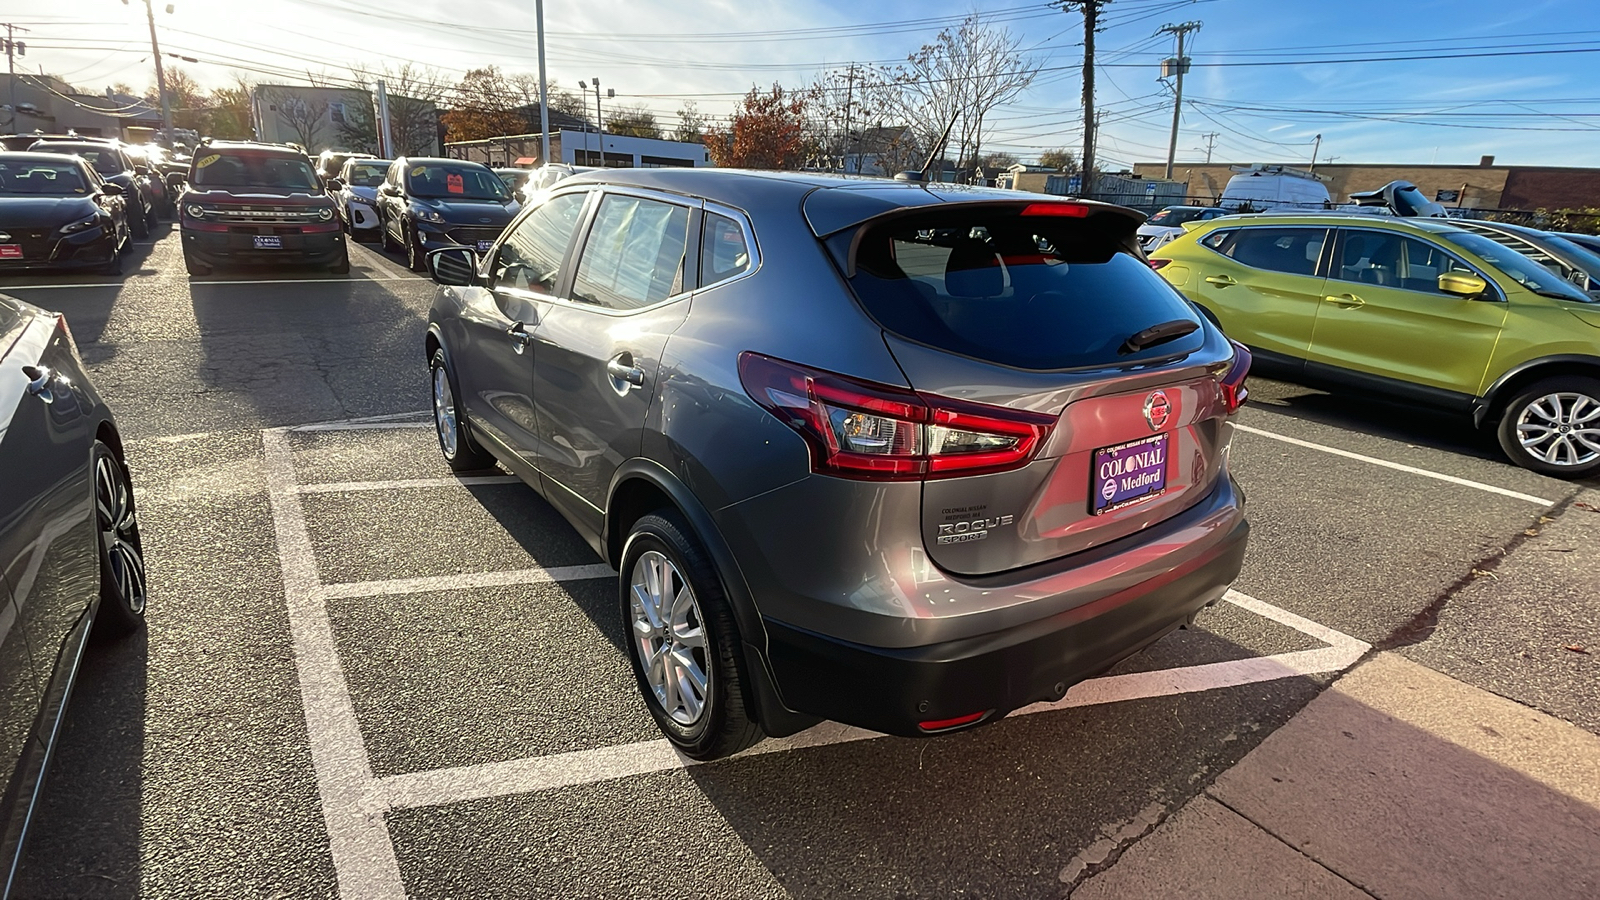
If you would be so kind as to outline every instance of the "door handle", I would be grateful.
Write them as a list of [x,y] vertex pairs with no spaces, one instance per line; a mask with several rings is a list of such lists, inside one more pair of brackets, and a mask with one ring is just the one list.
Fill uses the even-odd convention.
[[1356,295],[1347,293],[1339,295],[1330,295],[1323,298],[1328,302],[1345,309],[1352,309],[1361,307],[1365,305],[1365,301]]
[[644,382],[644,373],[641,367],[631,364],[631,356],[627,354],[622,354],[607,362],[606,367],[607,374],[615,383],[620,382],[640,388]]
[[523,323],[519,321],[512,324],[506,332],[513,345],[514,353],[521,354],[525,351],[531,340],[531,335],[527,332]]
[[54,398],[49,386],[56,376],[50,368],[42,366],[25,365],[21,367],[24,376],[28,378],[27,391],[29,395],[39,397],[44,403],[52,403]]
[[1213,275],[1205,278],[1205,281],[1210,284],[1221,287],[1236,285],[1238,282],[1226,275]]

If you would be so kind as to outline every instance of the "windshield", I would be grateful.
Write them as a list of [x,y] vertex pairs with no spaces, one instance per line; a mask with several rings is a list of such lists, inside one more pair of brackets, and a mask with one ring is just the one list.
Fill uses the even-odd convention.
[[867,227],[857,251],[857,272],[850,282],[869,313],[885,328],[917,342],[1007,366],[1038,370],[1133,364],[1195,350],[1204,339],[1199,333],[1129,352],[1123,343],[1142,330],[1179,320],[1200,325],[1192,308],[1141,260],[1124,251],[1113,231],[1102,221],[971,212],[958,214],[934,213]]
[[1438,237],[1476,255],[1529,290],[1539,294],[1577,302],[1590,303],[1594,300],[1547,268],[1518,252],[1479,234],[1457,231],[1439,232]]
[[319,182],[308,161],[302,158],[289,156],[246,154],[227,154],[212,152],[197,157],[194,162],[193,185],[205,188],[252,188],[278,192],[297,191],[318,191]]
[[419,163],[411,166],[407,172],[407,184],[410,195],[414,197],[477,200],[508,200],[510,196],[504,184],[491,170],[483,167],[443,163]]
[[388,162],[376,162],[372,163],[357,163],[350,166],[350,176],[347,183],[353,186],[378,187],[384,182],[388,166]]
[[1592,281],[1600,281],[1600,255],[1588,248],[1558,235],[1546,234],[1542,238],[1553,247],[1564,252],[1570,261],[1586,272]]
[[40,152],[77,155],[85,159],[103,176],[121,173],[124,169],[119,153],[112,148],[89,145],[62,145],[39,146],[35,149]]
[[1207,210],[1196,208],[1167,208],[1156,213],[1148,219],[1148,224],[1162,226],[1178,226],[1186,222],[1198,219]]
[[76,163],[65,160],[60,163],[0,161],[0,194],[48,195],[53,196],[85,196],[90,192],[82,171]]
[[528,181],[529,177],[533,174],[531,170],[512,170],[495,172],[508,190],[514,192]]

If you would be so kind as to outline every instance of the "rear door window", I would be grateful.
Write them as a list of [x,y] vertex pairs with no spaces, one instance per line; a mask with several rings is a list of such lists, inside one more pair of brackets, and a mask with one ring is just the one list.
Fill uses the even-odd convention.
[[1046,370],[1126,364],[1191,352],[1204,340],[1198,329],[1174,340],[1123,354],[1123,345],[1134,333],[1179,319],[1200,324],[1194,311],[1169,285],[1129,251],[1126,242],[1139,223],[1103,213],[1086,218],[1023,216],[1010,209],[932,213],[871,225],[860,237],[851,285],[869,313],[889,331],[930,346],[1015,368]]
[[1288,274],[1311,276],[1316,275],[1317,265],[1327,234],[1326,229],[1305,227],[1285,227],[1281,228],[1246,228],[1231,232],[1231,239],[1219,251],[1245,266]]
[[572,299],[620,311],[634,310],[658,303],[683,291],[689,212],[685,206],[656,200],[614,194],[605,196],[596,215],[576,273]]

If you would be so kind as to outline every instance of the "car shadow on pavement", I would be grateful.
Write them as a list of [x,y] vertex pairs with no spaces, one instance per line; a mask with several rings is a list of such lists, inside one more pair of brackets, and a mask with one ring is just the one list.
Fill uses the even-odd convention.
[[122,640],[92,639],[78,673],[59,742],[34,813],[11,897],[127,898],[141,894],[143,799],[148,643],[146,631],[142,629]]

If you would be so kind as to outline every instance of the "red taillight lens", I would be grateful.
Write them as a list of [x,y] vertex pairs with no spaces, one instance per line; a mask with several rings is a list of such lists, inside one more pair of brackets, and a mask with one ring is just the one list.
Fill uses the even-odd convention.
[[1017,468],[1030,461],[1055,423],[1053,416],[925,395],[902,388],[866,382],[745,351],[739,358],[741,383],[755,401],[806,438],[811,448],[812,469],[816,472],[863,479],[904,480],[979,474]]
[[1090,207],[1078,203],[1062,202],[1045,202],[1041,203],[1031,203],[1022,209],[1021,216],[1052,216],[1082,218],[1087,217],[1091,211]]
[[1235,350],[1235,356],[1231,365],[1220,381],[1221,390],[1227,415],[1232,415],[1246,402],[1248,395],[1246,380],[1252,361],[1252,354],[1243,344],[1229,340]]
[[1153,258],[1148,260],[1149,266],[1154,270],[1159,270],[1170,264],[1172,261],[1171,259]]
[[978,722],[987,716],[990,711],[984,711],[947,719],[926,721],[918,723],[919,730],[929,733],[945,731]]

